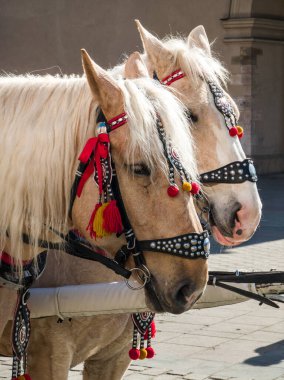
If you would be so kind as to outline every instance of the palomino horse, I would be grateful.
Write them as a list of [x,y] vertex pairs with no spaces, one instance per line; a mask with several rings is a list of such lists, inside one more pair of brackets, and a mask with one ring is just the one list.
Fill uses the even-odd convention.
[[186,41],[179,38],[167,38],[161,41],[144,28],[138,20],[136,20],[137,25],[143,44],[145,52],[144,59],[150,71],[164,84],[175,90],[177,96],[189,110],[189,115],[193,125],[192,132],[197,150],[197,160],[199,173],[207,172],[201,176],[201,180],[204,184],[203,189],[209,201],[211,230],[214,238],[221,244],[230,246],[242,243],[250,238],[255,231],[259,223],[261,215],[261,204],[255,183],[256,177],[253,165],[246,158],[238,137],[242,137],[243,131],[237,124],[239,113],[237,106],[232,99],[220,86],[226,82],[226,71],[219,61],[212,56],[210,45],[203,26],[199,26],[191,31]]
[[[54,378],[67,379],[68,369],[85,360],[83,379],[88,380],[99,378],[112,379],[120,379],[130,362],[128,355],[132,331],[132,323],[129,315],[108,316],[100,316],[84,318],[75,318],[70,322],[66,321],[62,324],[56,324],[57,318],[46,318],[32,321],[34,332],[29,350],[31,372],[35,378],[49,379]],[[190,74],[185,76],[174,82],[175,94],[191,109],[191,118],[194,123],[193,132],[199,154],[197,158],[199,167],[202,172],[210,170],[229,162],[243,159],[244,155],[237,138],[233,138],[229,135],[222,115],[216,110],[213,97],[206,85],[206,81],[218,82],[220,78],[225,79],[224,72],[219,62],[212,58],[208,41],[203,28],[199,27],[190,33],[189,44],[177,39],[172,41],[172,50],[176,46],[176,61],[172,60],[173,53],[168,56],[162,54],[165,50],[164,44],[143,30],[144,37],[149,39],[148,43],[156,44],[157,51],[161,53],[159,57],[164,66],[164,72],[156,70],[161,78],[181,67]],[[99,265],[81,261],[75,258],[57,254],[57,270],[54,272],[54,262],[49,260],[46,271],[36,285],[37,287],[56,286],[71,284],[80,284],[95,283],[108,280],[114,282],[117,278]],[[248,219],[244,219],[247,224],[251,224],[251,231],[255,230],[260,213],[260,203],[254,184],[247,183],[235,184],[217,184],[207,191],[211,206],[217,207],[217,215],[221,215],[224,205],[220,203],[221,199],[230,199],[233,206],[234,200],[242,201],[249,208]],[[148,76],[138,55],[134,54],[127,62],[125,67],[125,76],[130,77]],[[246,203],[245,196],[249,199],[255,195],[255,210]],[[121,67],[114,70],[118,76],[124,69]],[[245,230],[242,237],[248,238],[251,233]],[[47,361],[48,356],[53,358],[52,368]],[[230,100],[236,114],[238,114],[236,105]],[[204,157],[201,147],[208,153]],[[228,223],[228,228],[234,229],[232,225]],[[230,210],[230,201],[226,208]],[[218,202],[214,204],[215,196]],[[236,241],[239,235],[235,233]],[[220,204],[220,209],[215,205]],[[235,241],[233,236],[230,241]],[[236,188],[241,192],[237,193]]]
[[[70,228],[75,227],[89,242],[94,243],[93,235],[103,238],[96,240],[96,245],[106,251],[111,257],[127,242],[128,252],[136,252],[134,259],[136,267],[140,266],[147,283],[147,303],[152,310],[179,313],[189,309],[203,292],[207,279],[207,262],[199,256],[207,257],[206,249],[193,254],[195,260],[184,261],[183,257],[189,254],[185,247],[178,250],[168,248],[166,259],[157,246],[154,253],[147,241],[154,242],[173,237],[183,238],[190,247],[192,237],[199,236],[203,241],[207,240],[197,217],[190,192],[179,190],[179,186],[196,191],[199,186],[195,183],[196,171],[192,142],[183,108],[173,95],[151,80],[129,80],[116,82],[83,51],[83,63],[87,78],[27,77],[2,77],[0,95],[2,112],[1,121],[1,150],[3,154],[1,165],[2,186],[0,192],[2,198],[0,217],[1,247],[20,265],[22,259],[29,259],[39,253],[37,245],[40,240],[55,241]],[[70,192],[76,168],[76,158],[84,146],[75,182],[78,196],[71,199]],[[2,305],[1,310],[1,328],[4,328],[8,300],[1,298]],[[100,125],[100,130],[96,130],[96,118],[103,115],[97,112],[99,106],[109,123]],[[122,234],[122,225],[117,204],[123,213],[124,219],[133,227]],[[148,270],[145,266],[145,260],[137,247],[138,243],[145,247]],[[23,244],[22,235],[28,236],[30,247]],[[13,185],[14,197],[9,197],[9,191]],[[94,182],[90,177],[96,167]],[[72,221],[69,217],[70,201]],[[128,265],[134,266],[131,257]],[[112,156],[110,160],[109,148],[110,144]],[[31,150],[31,140],[35,144]],[[112,188],[113,181],[117,185]]]

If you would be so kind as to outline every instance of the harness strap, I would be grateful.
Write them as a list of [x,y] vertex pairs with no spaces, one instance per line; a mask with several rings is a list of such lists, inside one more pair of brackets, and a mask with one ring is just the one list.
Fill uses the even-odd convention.
[[212,285],[220,287],[231,291],[241,295],[258,301],[262,303],[266,304],[275,308],[280,308],[277,304],[268,298],[264,296],[227,284],[231,282],[236,283],[252,283],[256,284],[279,283],[284,283],[284,272],[246,272],[234,272],[210,271],[209,276],[208,285]]
[[[80,238],[74,231],[70,231],[67,235],[60,234],[57,230],[52,230],[53,233],[59,236],[63,241],[58,243],[52,243],[44,240],[40,240],[36,243],[39,247],[49,249],[60,250],[73,256],[94,261],[99,262],[115,272],[115,273],[124,277],[124,278],[128,278],[131,276],[131,272],[123,267],[114,259],[114,260],[102,255],[101,253],[94,250],[94,247],[88,244],[87,240]],[[22,238],[24,243],[29,244],[31,243],[29,236],[23,233]]]
[[257,182],[257,177],[255,168],[253,162],[250,158],[247,158],[242,161],[238,161],[232,162],[224,166],[214,170],[203,173],[200,176],[200,180],[203,184],[208,183],[242,183],[246,181]]
[[6,253],[2,251],[0,258],[0,286],[7,286],[18,290],[24,288],[29,288],[32,284],[40,275],[43,271],[45,267],[47,256],[47,252],[45,251],[38,255],[36,259],[27,262],[23,262],[23,266],[22,270],[23,276],[21,276],[14,263],[13,259]]

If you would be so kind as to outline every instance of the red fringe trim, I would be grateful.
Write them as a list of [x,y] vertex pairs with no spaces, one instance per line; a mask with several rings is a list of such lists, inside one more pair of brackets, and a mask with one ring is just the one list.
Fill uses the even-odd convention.
[[120,213],[118,208],[116,204],[116,200],[111,200],[108,205],[105,209],[103,215],[103,227],[107,232],[112,233],[120,233],[123,231],[123,227]]

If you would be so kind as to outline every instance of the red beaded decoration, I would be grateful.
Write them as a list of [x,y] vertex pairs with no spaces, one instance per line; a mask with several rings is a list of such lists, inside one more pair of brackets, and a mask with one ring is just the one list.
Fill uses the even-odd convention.
[[174,197],[178,195],[179,191],[179,190],[178,186],[174,184],[175,185],[170,185],[167,190],[167,192],[170,197]]
[[194,195],[199,193],[200,189],[200,187],[197,183],[193,182],[192,182],[191,186],[192,185],[191,193]]
[[233,127],[229,129],[229,133],[231,137],[233,137],[237,135],[238,135],[238,129],[235,127]]

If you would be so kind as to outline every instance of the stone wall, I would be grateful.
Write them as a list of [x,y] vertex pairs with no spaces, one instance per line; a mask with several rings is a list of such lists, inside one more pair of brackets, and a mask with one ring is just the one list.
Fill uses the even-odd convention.
[[232,74],[229,89],[232,96],[236,99],[241,111],[241,124],[246,128],[243,143],[246,153],[254,157],[259,171],[263,173],[284,171],[284,80],[283,76],[284,58],[284,0],[142,0],[48,0],[30,0],[28,1],[11,0],[0,3],[0,71],[18,73],[32,72],[42,74],[47,73],[82,73],[80,54],[80,48],[85,47],[98,63],[107,68],[115,65],[123,59],[124,53],[128,54],[136,50],[142,51],[140,40],[133,20],[137,18],[151,31],[162,37],[169,33],[187,35],[191,29],[200,24],[204,24],[210,41],[215,40],[213,48]]

